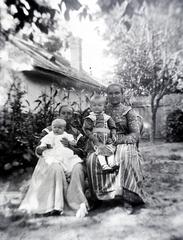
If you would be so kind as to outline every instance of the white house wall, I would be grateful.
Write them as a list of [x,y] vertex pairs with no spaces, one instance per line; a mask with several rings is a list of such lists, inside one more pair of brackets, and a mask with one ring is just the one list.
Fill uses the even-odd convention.
[[[86,100],[86,95],[87,95],[89,99],[92,94],[92,91],[84,90],[77,90],[73,89],[69,90],[64,88],[59,87],[57,84],[53,83],[48,80],[42,80],[34,78],[34,80],[33,80],[22,75],[21,78],[25,89],[27,93],[26,97],[28,101],[30,104],[30,108],[33,110],[37,105],[36,101],[41,94],[45,92],[49,95],[50,93],[50,89],[51,85],[54,89],[57,89],[58,93],[56,98],[56,102],[60,102],[62,106],[63,105],[69,104],[70,105],[76,110],[85,110],[88,106],[89,108],[89,104]],[[68,93],[69,91],[69,96],[68,98]]]

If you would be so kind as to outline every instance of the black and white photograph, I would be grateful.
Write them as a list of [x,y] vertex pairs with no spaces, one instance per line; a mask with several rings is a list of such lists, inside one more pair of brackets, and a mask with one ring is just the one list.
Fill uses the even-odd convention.
[[0,0],[0,240],[179,240],[183,240],[183,0]]

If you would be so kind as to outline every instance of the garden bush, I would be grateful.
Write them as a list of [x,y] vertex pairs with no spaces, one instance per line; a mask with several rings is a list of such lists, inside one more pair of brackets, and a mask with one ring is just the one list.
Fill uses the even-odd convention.
[[51,87],[48,95],[44,93],[35,101],[37,104],[36,108],[32,112],[29,108],[29,103],[25,100],[25,96],[26,92],[22,90],[20,81],[16,80],[9,89],[8,99],[0,115],[0,174],[1,176],[12,173],[13,171],[26,168],[35,166],[37,159],[34,152],[35,148],[38,143],[40,139],[41,133],[44,128],[50,124],[53,119],[58,113],[59,107],[59,103],[56,103],[55,98],[58,92]]
[[179,109],[177,109],[169,114],[167,118],[166,127],[166,140],[169,142],[182,142],[183,140],[183,111]]

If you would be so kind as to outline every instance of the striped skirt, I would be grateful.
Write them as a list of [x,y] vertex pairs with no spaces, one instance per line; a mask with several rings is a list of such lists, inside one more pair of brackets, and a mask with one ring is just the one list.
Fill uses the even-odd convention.
[[87,161],[87,165],[89,180],[93,193],[97,199],[102,200],[106,200],[113,199],[118,196],[122,196],[126,200],[130,202],[144,202],[144,194],[142,189],[143,177],[142,173],[141,162],[142,158],[135,144],[122,144],[117,146],[115,157],[115,161],[119,163],[119,170],[115,172],[111,173],[106,173],[102,172],[96,153],[91,153],[88,157]]

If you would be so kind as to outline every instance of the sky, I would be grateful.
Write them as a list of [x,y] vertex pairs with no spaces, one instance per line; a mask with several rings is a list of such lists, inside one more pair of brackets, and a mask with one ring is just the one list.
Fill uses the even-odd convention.
[[74,35],[80,37],[82,40],[82,46],[83,56],[82,54],[83,62],[83,67],[87,72],[90,71],[92,75],[98,78],[102,81],[103,80],[105,81],[104,77],[110,69],[112,69],[113,61],[114,60],[108,57],[104,54],[104,51],[107,46],[107,42],[105,42],[102,38],[102,36],[97,33],[96,28],[95,30],[96,25],[99,25],[100,29],[104,27],[102,23],[102,22],[96,24],[88,20],[83,20],[83,22],[78,22],[74,20],[74,17],[71,21],[71,28],[73,32]]
[[[70,14],[71,16],[68,25],[72,32],[74,36],[82,38],[82,60],[83,69],[88,72],[94,77],[98,79],[102,83],[108,83],[112,76],[114,62],[115,60],[106,56],[104,52],[107,46],[107,42],[102,39],[102,34],[105,30],[105,24],[102,18],[96,21],[91,21],[87,18],[80,21],[78,16],[79,12],[75,11]],[[88,6],[91,13],[95,13],[100,7],[96,4],[97,0],[80,0],[81,4]],[[52,3],[56,5],[57,0],[54,0]]]

